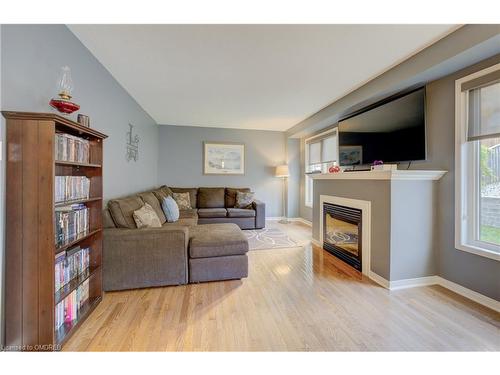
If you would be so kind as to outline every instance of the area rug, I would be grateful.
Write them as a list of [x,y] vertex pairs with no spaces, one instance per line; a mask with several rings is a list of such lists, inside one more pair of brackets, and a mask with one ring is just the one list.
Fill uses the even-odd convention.
[[277,228],[264,228],[266,229],[252,230],[244,230],[249,242],[249,251],[292,247],[296,247],[300,246],[296,241],[291,238],[283,231]]

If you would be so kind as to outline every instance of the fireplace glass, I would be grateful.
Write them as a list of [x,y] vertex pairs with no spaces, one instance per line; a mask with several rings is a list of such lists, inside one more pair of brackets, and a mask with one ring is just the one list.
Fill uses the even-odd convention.
[[323,248],[350,265],[361,271],[361,243],[361,221],[362,215],[361,210],[328,203],[324,203],[323,208]]
[[326,217],[326,234],[325,241],[357,257],[359,255],[358,240],[358,225],[339,219],[335,218],[328,214]]

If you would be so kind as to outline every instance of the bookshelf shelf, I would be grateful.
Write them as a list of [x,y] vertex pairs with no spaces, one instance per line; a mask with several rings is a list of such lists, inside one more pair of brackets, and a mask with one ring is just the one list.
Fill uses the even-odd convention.
[[[6,148],[14,151],[7,153],[6,174],[6,215],[9,219],[6,224],[5,283],[5,346],[15,350],[59,350],[62,346],[102,300],[102,251],[103,141],[107,136],[94,129],[85,127],[57,114],[2,111],[6,121]],[[81,266],[89,268],[55,292],[56,256],[64,265],[58,263],[57,276],[63,278],[61,268],[70,266],[73,271]],[[59,247],[55,242],[56,234],[67,236],[84,229],[87,233]],[[55,198],[79,196],[90,196],[90,198],[59,202],[55,202]],[[69,154],[72,160],[88,160],[87,163],[57,160]],[[75,247],[89,250],[83,258]],[[56,329],[56,320],[64,323]],[[81,207],[64,208],[77,204]]]
[[78,204],[89,203],[97,201],[102,201],[102,197],[97,197],[93,198],[90,198],[74,200],[69,201],[57,202],[55,203],[55,207],[62,207],[74,204]]
[[70,242],[59,247],[56,246],[55,251],[56,254],[66,250],[89,238],[98,233],[101,232],[101,229],[96,229]]
[[54,298],[55,300],[55,305],[56,305],[73,292],[78,286],[91,277],[99,271],[101,266],[91,267],[75,278],[68,283],[57,291],[56,290]]
[[80,309],[79,317],[71,323],[67,323],[63,324],[60,328],[55,331],[55,344],[62,347],[64,344],[71,336],[76,330],[97,306],[101,302],[102,298],[101,296],[89,299]]
[[98,168],[99,168],[103,167],[99,164],[84,163],[67,161],[56,160],[55,163],[57,165],[68,166],[81,167]]

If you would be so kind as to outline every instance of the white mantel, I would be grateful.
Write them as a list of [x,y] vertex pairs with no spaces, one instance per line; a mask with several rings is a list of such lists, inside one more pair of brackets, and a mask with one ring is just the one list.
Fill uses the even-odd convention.
[[319,180],[325,179],[338,180],[438,180],[448,171],[440,170],[388,170],[384,171],[365,171],[349,172],[327,173],[308,174],[312,179]]

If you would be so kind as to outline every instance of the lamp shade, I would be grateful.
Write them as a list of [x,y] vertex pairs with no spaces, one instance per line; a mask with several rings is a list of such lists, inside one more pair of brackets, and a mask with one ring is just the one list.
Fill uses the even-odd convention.
[[276,167],[275,176],[278,177],[287,177],[289,176],[289,172],[288,165],[284,164],[286,165],[281,165]]

